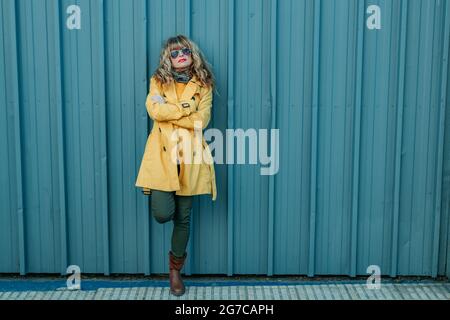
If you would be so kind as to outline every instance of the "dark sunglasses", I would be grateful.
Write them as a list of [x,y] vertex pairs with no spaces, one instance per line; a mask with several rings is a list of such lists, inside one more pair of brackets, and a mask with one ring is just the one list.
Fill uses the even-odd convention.
[[170,52],[170,54],[173,59],[177,58],[180,52],[181,52],[185,55],[189,55],[191,54],[191,50],[188,48],[183,48],[179,50],[174,50]]

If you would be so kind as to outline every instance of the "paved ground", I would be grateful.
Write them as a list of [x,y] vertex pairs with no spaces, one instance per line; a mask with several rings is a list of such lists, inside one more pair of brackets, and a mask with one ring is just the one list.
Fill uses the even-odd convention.
[[140,280],[128,280],[128,278],[108,278],[100,279],[94,278],[81,280],[81,290],[67,290],[66,279],[58,278],[0,277],[0,300],[59,300],[64,299],[74,300],[83,299],[108,300],[113,299],[140,300],[144,299],[169,300],[173,299],[178,300],[227,300],[231,299],[246,300],[258,299],[267,300],[347,300],[351,299],[362,300],[450,300],[450,283],[446,279],[438,281],[428,280],[410,280],[398,281],[382,279],[380,289],[368,289],[365,280],[291,280],[272,278],[268,281],[256,278],[243,280],[222,280],[218,278],[197,278],[192,276],[185,278],[186,294],[178,298],[169,294],[168,280],[163,277]]

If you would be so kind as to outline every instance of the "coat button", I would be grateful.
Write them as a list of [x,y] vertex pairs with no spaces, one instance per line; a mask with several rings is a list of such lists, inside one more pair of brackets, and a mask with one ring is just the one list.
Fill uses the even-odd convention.
[[183,141],[182,140],[182,136],[179,136],[178,141],[179,142]]
[[160,127],[158,128],[161,133],[161,128]]
[[193,155],[195,158],[196,152],[196,151],[193,151]]
[[184,156],[183,155],[183,151],[181,149],[179,152],[180,157]]
[[163,145],[163,150],[166,151],[165,145],[164,147]]

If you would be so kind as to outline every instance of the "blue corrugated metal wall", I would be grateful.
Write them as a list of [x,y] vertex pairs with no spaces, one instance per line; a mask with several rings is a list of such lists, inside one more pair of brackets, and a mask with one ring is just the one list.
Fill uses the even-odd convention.
[[[260,176],[260,165],[216,165],[218,200],[212,203],[209,196],[195,197],[186,274],[250,274],[365,275],[367,266],[376,264],[384,275],[450,275],[450,165],[449,50],[450,4],[448,0],[314,0],[104,0],[35,0],[2,0],[0,28],[0,177],[2,192],[0,196],[0,273],[65,273],[67,265],[76,264],[86,273],[166,273],[172,224],[160,225],[149,217],[149,200],[133,185],[151,124],[144,106],[149,77],[157,65],[162,40],[182,32],[198,43],[213,66],[221,94],[214,97],[213,118],[208,128],[230,128],[278,128],[280,132],[279,174],[272,176]],[[382,30],[370,30],[366,27],[367,9],[373,3],[381,8]],[[72,3],[81,7],[81,30],[66,29],[67,9]]]

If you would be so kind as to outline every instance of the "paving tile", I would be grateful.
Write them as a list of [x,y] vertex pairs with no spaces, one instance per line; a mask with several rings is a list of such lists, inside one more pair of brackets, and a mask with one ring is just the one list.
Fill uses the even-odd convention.
[[[315,284],[311,282],[294,284],[266,283],[262,285],[255,284],[249,285],[236,285],[236,281],[231,285],[222,284],[218,285],[208,285],[208,282],[192,282],[193,285],[186,284],[186,291],[185,295],[178,297],[171,295],[169,291],[168,282],[165,286],[140,284],[139,286],[124,286],[119,279],[115,282],[107,282],[111,287],[102,287],[100,284],[89,289],[83,289],[83,282],[81,290],[69,290],[63,287],[52,290],[45,286],[41,289],[9,291],[12,285],[5,286],[8,290],[2,289],[0,281],[0,300],[141,300],[201,300],[205,299],[222,300],[318,300],[346,300],[350,299],[365,300],[395,300],[399,299],[426,300],[450,300],[450,284],[446,282],[435,282],[425,283],[419,282],[397,283],[381,283],[380,288],[369,289],[366,284],[361,282],[325,283]],[[33,283],[33,288],[39,287],[39,283]]]

